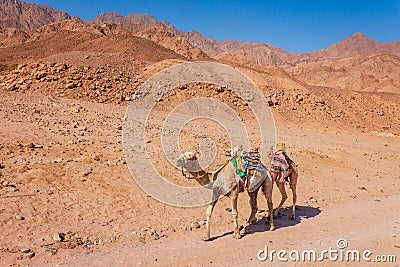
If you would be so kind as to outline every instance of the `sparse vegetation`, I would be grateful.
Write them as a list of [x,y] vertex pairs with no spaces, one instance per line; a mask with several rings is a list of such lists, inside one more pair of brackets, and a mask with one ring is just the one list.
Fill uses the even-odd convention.
[[15,70],[18,66],[19,65],[15,63],[15,64],[10,65],[8,68],[9,71],[11,71]]

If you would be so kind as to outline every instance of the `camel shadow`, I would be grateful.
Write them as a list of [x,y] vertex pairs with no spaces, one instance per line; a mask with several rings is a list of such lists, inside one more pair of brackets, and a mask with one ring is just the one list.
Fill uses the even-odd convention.
[[[294,226],[300,223],[304,219],[309,219],[319,215],[321,211],[319,207],[315,208],[310,206],[302,206],[296,205],[296,220],[290,220],[291,214],[291,207],[286,207],[281,209],[280,213],[278,215],[274,220],[275,230],[287,227]],[[243,237],[248,235],[260,232],[264,232],[269,230],[269,224],[265,216],[260,220],[255,223],[249,226],[247,232],[241,236]],[[208,241],[212,241],[229,235],[233,235],[233,231],[229,231],[219,235],[211,237]],[[265,212],[264,210],[260,210],[260,212]]]
[[[310,206],[302,206],[296,205],[296,216],[295,220],[291,220],[291,207],[282,208],[278,216],[274,220],[275,230],[287,227],[294,226],[300,223],[304,219],[309,219],[319,215],[321,211],[319,207],[315,208]],[[253,234],[259,232],[264,232],[269,230],[269,224],[265,216],[260,220],[259,220],[254,224],[250,225],[245,235]]]
[[214,236],[207,240],[208,241],[213,241],[220,238],[225,237],[223,236],[233,235],[234,232],[232,231],[228,231],[230,232],[227,232],[223,234],[216,236]]

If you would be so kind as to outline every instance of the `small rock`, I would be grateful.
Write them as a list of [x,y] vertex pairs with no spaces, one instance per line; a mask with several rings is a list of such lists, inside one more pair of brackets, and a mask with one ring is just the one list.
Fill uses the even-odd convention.
[[101,246],[105,245],[104,244],[104,241],[103,240],[99,240],[97,244]]
[[192,228],[197,228],[195,229],[200,228],[200,224],[197,222],[192,222],[191,225]]
[[4,169],[5,167],[6,166],[2,163],[0,163],[0,169]]
[[3,182],[2,185],[3,187],[7,187],[9,184],[9,182],[7,180]]
[[35,253],[33,252],[31,252],[27,254],[28,259],[29,258],[31,258],[35,257]]
[[206,223],[207,222],[203,220],[198,222],[200,226],[204,226]]
[[316,203],[317,201],[318,200],[313,197],[310,197],[309,199],[312,203]]
[[20,215],[16,215],[15,218],[15,219],[20,220],[24,220],[24,217]]
[[72,89],[76,87],[74,83],[67,83],[65,86],[66,89]]
[[93,170],[94,169],[90,168],[88,170],[83,173],[84,178],[86,176],[87,176],[92,173]]
[[32,251],[28,248],[22,248],[20,251],[23,253],[28,253]]
[[63,233],[55,233],[54,235],[53,233],[53,237],[52,235],[54,241],[63,241],[65,237],[65,234]]

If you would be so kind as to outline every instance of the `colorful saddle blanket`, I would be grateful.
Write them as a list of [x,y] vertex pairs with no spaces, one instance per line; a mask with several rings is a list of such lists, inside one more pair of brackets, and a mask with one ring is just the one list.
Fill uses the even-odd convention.
[[271,162],[270,167],[271,171],[276,172],[282,172],[284,173],[288,171],[290,167],[289,163],[288,162],[288,157],[286,153],[284,151],[280,150],[274,153],[271,158]]
[[251,151],[249,152],[242,152],[241,159],[242,157],[242,163],[243,167],[249,170],[263,170],[264,168],[261,162],[261,155],[259,152],[255,151]]

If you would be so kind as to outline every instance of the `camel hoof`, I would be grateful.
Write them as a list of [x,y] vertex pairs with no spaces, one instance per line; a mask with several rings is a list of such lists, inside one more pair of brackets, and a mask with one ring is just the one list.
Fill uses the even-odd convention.
[[270,226],[270,231],[274,231],[275,230],[275,226]]
[[210,237],[208,236],[203,236],[201,239],[201,240],[206,241],[210,241]]
[[237,239],[241,239],[241,237],[242,237],[240,233],[235,233],[233,236],[233,238]]
[[241,231],[241,233],[245,235],[246,234],[248,233],[248,226],[244,227]]
[[253,219],[249,219],[248,222],[250,225],[253,224],[254,224],[258,221],[257,220],[256,218],[251,218]]

